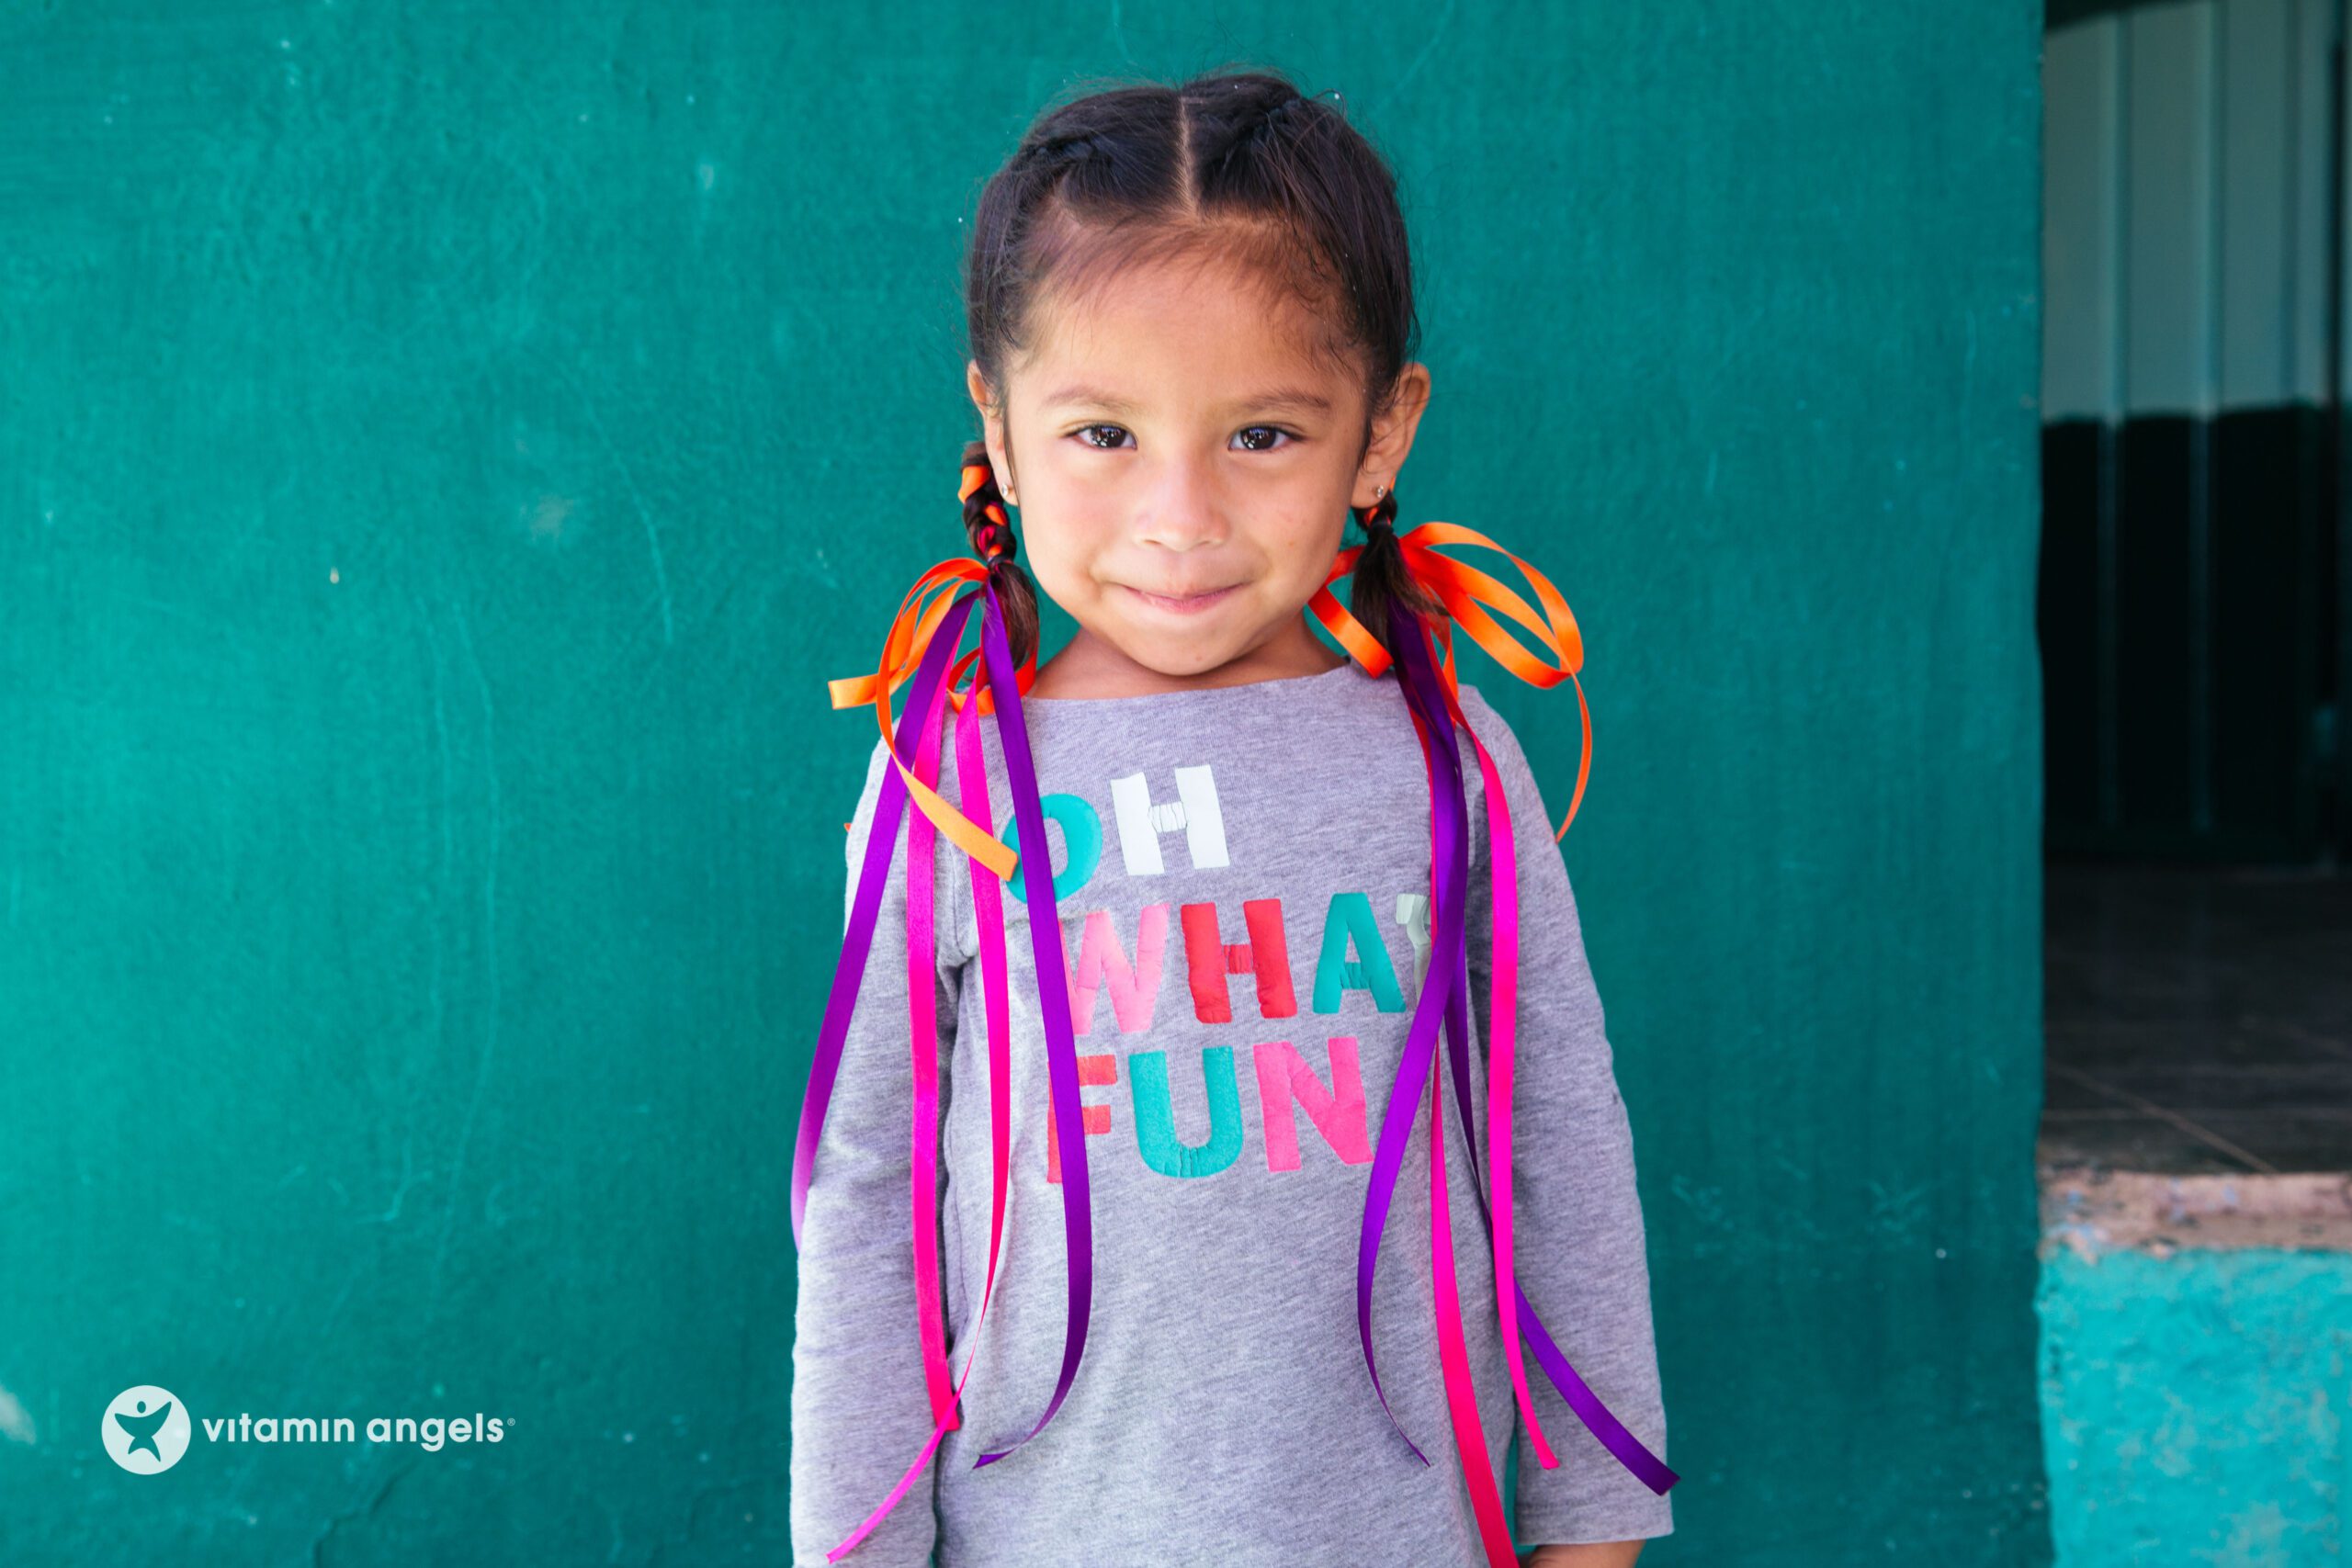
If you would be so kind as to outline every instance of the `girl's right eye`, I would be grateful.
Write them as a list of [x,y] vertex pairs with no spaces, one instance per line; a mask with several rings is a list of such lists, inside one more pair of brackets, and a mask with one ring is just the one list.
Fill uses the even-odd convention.
[[1126,434],[1123,427],[1114,424],[1097,423],[1081,427],[1073,433],[1082,444],[1097,450],[1118,450],[1118,443],[1103,444],[1092,439],[1092,432],[1108,431]]

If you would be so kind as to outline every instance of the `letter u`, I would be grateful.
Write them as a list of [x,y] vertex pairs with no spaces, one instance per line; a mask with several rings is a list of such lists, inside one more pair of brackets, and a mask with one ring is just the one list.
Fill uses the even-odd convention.
[[1222,1045],[1204,1049],[1201,1061],[1210,1128],[1206,1141],[1194,1146],[1177,1142],[1165,1051],[1137,1052],[1126,1057],[1139,1153],[1149,1168],[1168,1177],[1194,1178],[1211,1176],[1234,1165],[1242,1148],[1243,1131],[1233,1046]]

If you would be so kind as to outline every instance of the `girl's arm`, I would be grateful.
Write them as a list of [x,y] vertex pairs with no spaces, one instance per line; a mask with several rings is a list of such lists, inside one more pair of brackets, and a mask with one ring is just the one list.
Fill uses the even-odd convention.
[[[798,1568],[831,1568],[824,1554],[845,1540],[884,1499],[923,1448],[934,1426],[920,1351],[911,1245],[911,1104],[906,922],[907,827],[911,803],[901,819],[880,911],[811,1173],[797,1262],[789,1462],[792,1562]],[[843,1559],[840,1568],[928,1568],[935,1542],[936,1453],[890,1513]],[[964,955],[956,950],[951,875],[935,874],[939,931],[933,977],[941,1108],[944,1116]],[[843,924],[853,901],[888,756],[878,738],[848,837]],[[829,986],[839,950],[812,943],[797,958]],[[961,874],[963,855],[943,839],[936,843],[935,864]]]
[[1635,1540],[1622,1542],[1584,1544],[1558,1544],[1541,1546],[1521,1558],[1522,1568],[1632,1568],[1643,1547],[1644,1541]]
[[[1474,687],[1462,688],[1463,707],[1503,779],[1516,850],[1520,944],[1511,1106],[1514,1268],[1526,1297],[1567,1360],[1600,1401],[1654,1453],[1666,1460],[1666,1420],[1654,1339],[1645,1244],[1629,1119],[1614,1077],[1612,1053],[1554,822],[1515,735]],[[1524,1365],[1532,1399],[1558,1465],[1543,1469],[1523,1419],[1519,1422],[1516,1540],[1555,1555],[1539,1558],[1545,1568],[1632,1562],[1639,1540],[1672,1532],[1670,1497],[1654,1493],[1593,1436],[1541,1368],[1523,1328]],[[1461,749],[1470,780],[1474,858],[1468,902],[1470,989],[1483,1074],[1491,1022],[1492,873],[1482,773],[1466,737]]]

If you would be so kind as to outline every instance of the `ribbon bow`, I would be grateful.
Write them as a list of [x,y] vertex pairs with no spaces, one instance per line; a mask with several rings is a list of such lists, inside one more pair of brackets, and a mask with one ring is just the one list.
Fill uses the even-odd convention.
[[[1504,669],[1527,682],[1547,690],[1566,678],[1577,686],[1582,727],[1582,752],[1576,790],[1554,841],[1561,840],[1574,817],[1589,778],[1591,740],[1589,711],[1577,674],[1583,662],[1581,636],[1572,612],[1553,583],[1535,568],[1477,530],[1432,520],[1397,537],[1410,577],[1444,607],[1450,618],[1433,629],[1442,655],[1438,663],[1452,718],[1464,730],[1469,728],[1460,710],[1451,634],[1456,622]],[[1379,676],[1391,663],[1388,653],[1334,596],[1329,585],[1352,570],[1365,546],[1342,549],[1308,606],[1371,675]],[[1540,615],[1521,595],[1490,575],[1435,550],[1441,544],[1466,544],[1488,548],[1507,557],[1533,587],[1544,612]],[[1489,604],[1532,632],[1551,657],[1547,662],[1532,654],[1486,611]]]
[[[812,1069],[795,1152],[791,1215],[797,1247],[816,1149],[878,914],[899,818],[910,799],[907,953],[913,1102],[911,1203],[918,1328],[935,1429],[895,1487],[827,1560],[846,1556],[904,1496],[958,1415],[996,1275],[1008,1193],[1010,1106],[1009,1001],[1001,883],[1021,874],[1029,911],[1069,1258],[1066,1347],[1056,1390],[1030,1432],[975,1462],[993,1463],[1037,1435],[1063,1404],[1083,1351],[1093,1285],[1090,1195],[1068,981],[1049,855],[1020,856],[993,831],[978,716],[994,714],[1020,843],[1046,844],[1039,790],[1019,702],[1035,679],[1035,655],[1013,666],[1001,608],[982,562],[954,558],[931,567],[903,598],[875,673],[829,682],[835,708],[872,702],[894,766],[884,778]],[[1430,521],[1398,537],[1409,575],[1446,613],[1432,624],[1400,608],[1393,658],[1330,591],[1355,566],[1363,547],[1341,550],[1308,607],[1372,676],[1396,666],[1429,773],[1431,804],[1431,953],[1390,1095],[1370,1176],[1359,1247],[1357,1314],[1368,1374],[1385,1410],[1369,1328],[1378,1246],[1426,1079],[1429,1087],[1432,1302],[1451,1424],[1490,1568],[1517,1565],[1478,1419],[1454,1272],[1443,1155],[1442,1080],[1431,1071],[1441,1027],[1481,1222],[1492,1247],[1498,1316],[1518,1407],[1544,1469],[1559,1465],[1536,1416],[1524,1368],[1521,1336],[1563,1398],[1623,1466],[1660,1495],[1679,1479],[1594,1395],[1559,1349],[1519,1284],[1513,1265],[1510,1104],[1519,938],[1515,847],[1503,781],[1460,706],[1451,634],[1457,624],[1508,671],[1543,689],[1566,680],[1577,684],[1584,746],[1576,791],[1555,841],[1572,821],[1590,772],[1590,720],[1580,681],[1582,640],[1565,599],[1534,567],[1473,529]],[[967,854],[978,919],[989,1068],[992,1172],[990,1240],[986,1281],[963,1375],[949,1383],[935,1248],[937,1097],[933,968],[933,849],[942,833]],[[1468,812],[1458,733],[1469,735],[1483,776],[1493,880],[1488,1130],[1492,1201],[1486,1194],[1471,1121],[1466,920]],[[1540,611],[1498,579],[1436,550],[1442,544],[1482,546],[1508,557],[1533,588]],[[933,789],[949,708],[955,709],[958,791],[977,821]],[[980,609],[980,647],[949,665],[974,607]],[[912,681],[895,739],[890,728],[890,693]],[[1543,656],[1523,647],[1489,608],[1530,631]]]

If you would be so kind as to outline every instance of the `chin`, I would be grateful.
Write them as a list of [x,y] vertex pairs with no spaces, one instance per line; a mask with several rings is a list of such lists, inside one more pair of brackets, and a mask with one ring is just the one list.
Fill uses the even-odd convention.
[[[1239,649],[1218,645],[1208,649],[1188,640],[1182,653],[1171,648],[1163,637],[1137,636],[1130,646],[1122,647],[1121,651],[1136,665],[1170,679],[1189,679],[1219,669],[1239,655]],[[1144,657],[1135,648],[1154,648],[1157,657]]]

